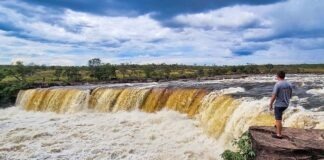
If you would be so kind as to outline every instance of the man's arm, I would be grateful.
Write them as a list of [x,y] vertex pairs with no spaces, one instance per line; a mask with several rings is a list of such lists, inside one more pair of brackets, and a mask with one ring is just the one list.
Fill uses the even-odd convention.
[[289,96],[290,100],[292,97],[292,92],[293,88],[292,84],[290,84],[289,93],[290,98]]
[[273,108],[273,104],[276,98],[276,95],[274,94],[273,93],[270,101],[269,109],[272,110]]
[[273,104],[276,98],[277,92],[278,92],[278,88],[277,84],[276,84],[273,89],[272,94],[272,96],[270,102],[269,109],[272,110],[273,108]]

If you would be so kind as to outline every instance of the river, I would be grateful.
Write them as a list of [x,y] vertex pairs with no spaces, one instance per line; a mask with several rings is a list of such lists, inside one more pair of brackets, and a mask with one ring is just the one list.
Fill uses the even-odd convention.
[[[246,78],[203,81],[190,81],[184,82],[178,81],[155,83],[115,84],[42,88],[20,91],[15,106],[0,110],[0,159],[220,159],[220,154],[226,149],[232,149],[231,141],[238,137],[252,125],[259,125],[272,126],[274,121],[272,113],[268,110],[268,106],[272,88],[275,82],[274,76],[250,76]],[[287,80],[291,82],[294,87],[293,96],[290,105],[283,118],[284,127],[324,129],[324,75],[309,75],[287,75]]]

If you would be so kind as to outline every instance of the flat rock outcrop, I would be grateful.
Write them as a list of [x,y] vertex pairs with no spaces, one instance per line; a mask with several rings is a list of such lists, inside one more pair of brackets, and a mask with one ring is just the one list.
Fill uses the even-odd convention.
[[275,127],[261,127],[253,126],[249,128],[249,132],[251,135],[253,150],[255,151],[257,160],[276,160],[280,159],[285,160],[313,160],[324,159],[324,130],[310,129],[283,128],[283,135],[284,135],[283,139],[277,139],[272,137],[272,134],[275,134]]

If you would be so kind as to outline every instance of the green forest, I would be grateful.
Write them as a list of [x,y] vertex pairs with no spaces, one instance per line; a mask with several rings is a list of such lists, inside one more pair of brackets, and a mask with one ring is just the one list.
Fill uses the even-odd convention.
[[225,75],[237,75],[260,74],[273,74],[280,70],[283,70],[290,74],[301,73],[299,74],[310,73],[320,74],[324,72],[324,64],[308,64],[286,65],[277,65],[269,64],[259,65],[251,64],[231,66],[205,65],[194,65],[172,64],[147,64],[143,65],[135,64],[116,64],[104,63],[99,58],[89,59],[87,66],[57,66],[35,65],[31,64],[25,66],[23,62],[19,61],[11,65],[0,65],[0,107],[9,106],[15,103],[16,96],[20,89],[55,86],[78,85],[86,83],[95,84],[99,83],[150,82],[155,82],[175,80],[197,80],[212,79],[218,76]]

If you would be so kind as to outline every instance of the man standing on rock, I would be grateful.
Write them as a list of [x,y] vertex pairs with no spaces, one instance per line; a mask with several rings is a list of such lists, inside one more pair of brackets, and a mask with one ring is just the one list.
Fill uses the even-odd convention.
[[272,135],[272,137],[281,139],[282,137],[281,130],[282,132],[282,115],[289,105],[290,98],[292,97],[292,85],[288,82],[285,79],[285,73],[284,71],[280,71],[277,73],[277,77],[276,79],[278,80],[273,89],[272,96],[270,103],[270,110],[273,110],[273,103],[274,105],[274,112],[276,121],[275,124],[276,130],[276,134]]

